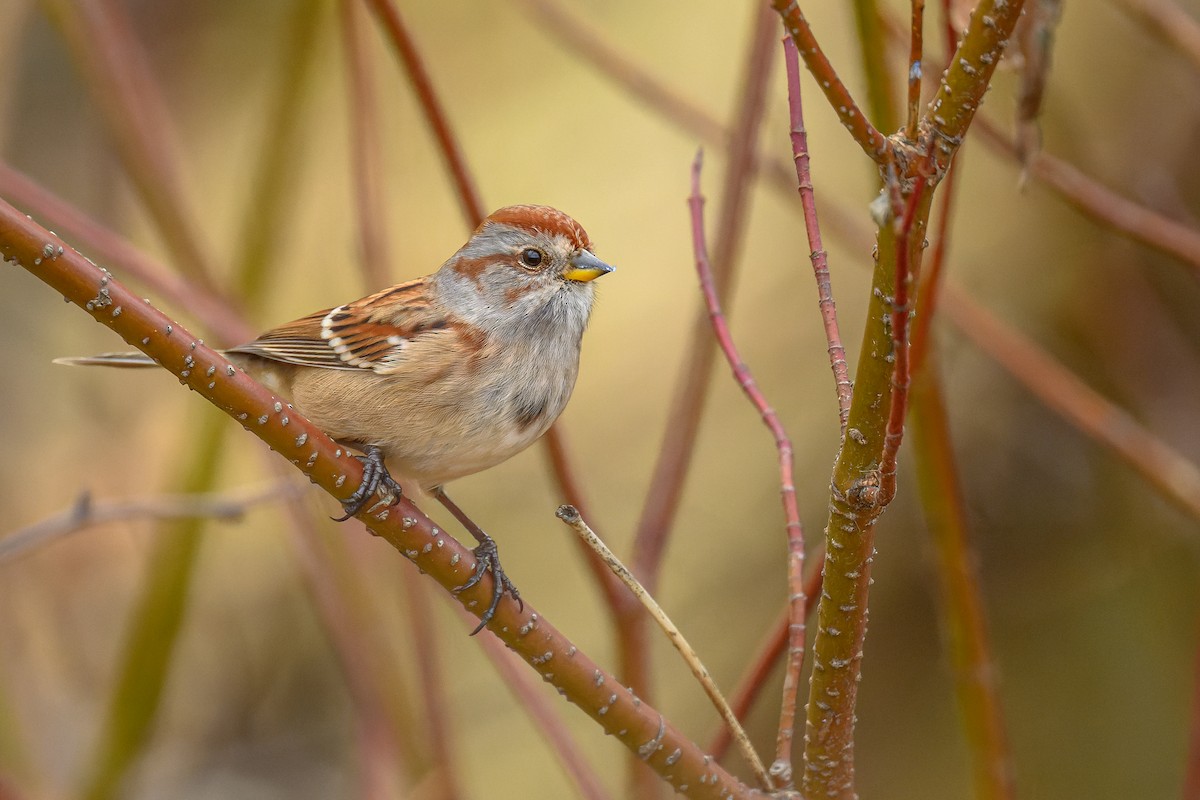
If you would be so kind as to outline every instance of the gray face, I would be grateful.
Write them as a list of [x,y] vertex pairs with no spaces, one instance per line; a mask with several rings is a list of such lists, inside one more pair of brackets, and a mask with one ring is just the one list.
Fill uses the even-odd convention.
[[503,224],[492,223],[486,226],[439,270],[435,277],[436,290],[448,309],[468,323],[482,328],[497,336],[522,338],[548,336],[578,344],[592,307],[595,292],[591,282],[568,280],[562,275],[585,253],[584,259],[596,259],[566,236],[526,230]]

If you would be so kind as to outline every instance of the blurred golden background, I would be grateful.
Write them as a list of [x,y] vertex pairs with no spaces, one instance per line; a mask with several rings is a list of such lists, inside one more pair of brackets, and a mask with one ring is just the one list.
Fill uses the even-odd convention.
[[[1020,798],[1177,798],[1184,774],[1197,647],[1198,525],[1105,450],[1039,402],[950,327],[935,326]],[[582,474],[597,531],[626,556],[668,419],[666,415],[699,304],[685,201],[697,140],[575,56],[526,4],[417,1],[400,3],[489,209],[521,202],[553,204],[579,219],[616,273],[601,282],[574,397],[561,422]],[[386,652],[393,692],[418,733],[422,714],[405,583],[422,581],[413,567],[355,523],[323,523],[337,505],[309,491],[252,507],[238,523],[208,522],[153,736],[119,796],[134,798],[363,797],[352,702],[305,583],[282,503],[304,503],[327,536],[346,539],[378,629],[362,633]],[[319,15],[285,166],[284,226],[267,254],[267,294],[252,318],[261,329],[366,293],[358,257],[343,46],[335,3],[122,1],[166,104],[182,187],[204,245],[230,276],[254,222],[255,184],[297,14]],[[949,276],[1188,457],[1200,460],[1200,320],[1196,270],[1097,226],[972,136],[961,154]],[[67,510],[85,490],[99,502],[180,492],[183,470],[218,414],[162,374],[58,368],[51,358],[120,349],[123,345],[22,270],[5,268],[0,299],[1,535]],[[0,771],[21,797],[74,797],[98,740],[153,542],[173,528],[144,520],[98,526],[0,563]],[[1069,5],[1058,34],[1042,122],[1044,147],[1131,199],[1196,227],[1200,206],[1200,85],[1196,66],[1130,19],[1121,0]],[[733,686],[785,598],[783,529],[772,440],[722,364],[718,367],[658,595],[724,688]],[[970,761],[955,702],[931,544],[902,452],[899,497],[881,520],[859,710],[857,765],[863,798],[958,798],[971,794]],[[799,497],[810,546],[820,538],[838,435],[836,407],[799,208],[793,195],[760,180],[753,191],[730,314],[734,338],[796,442]],[[0,1],[0,158],[168,265],[173,261],[120,162],[77,60],[38,2]],[[506,568],[524,596],[598,661],[613,666],[612,627],[566,529],[552,515],[561,501],[540,445],[493,470],[455,483],[454,499],[498,540]],[[427,591],[463,797],[574,797],[559,763],[439,591]],[[754,3],[571,0],[568,6],[613,45],[692,102],[727,122],[739,100]],[[432,272],[469,233],[414,94],[372,17],[364,16],[386,151],[381,175],[395,282]],[[876,176],[805,74],[806,110],[818,203],[867,224]],[[655,703],[690,736],[706,742],[717,718],[674,654],[655,636]],[[870,277],[870,250],[825,234],[849,363],[856,359]],[[275,483],[258,442],[233,430],[225,438],[215,490],[237,494]],[[834,4],[807,3],[816,32],[856,95],[862,87],[852,15]],[[625,752],[574,709],[554,698],[558,710],[616,797],[623,796]],[[759,148],[776,159],[790,157],[782,61],[775,58]],[[763,752],[771,748],[779,681],[774,677],[749,722]],[[1016,80],[1002,68],[984,111],[1009,128]],[[726,154],[708,146],[704,182],[714,220]],[[405,797],[425,797],[419,745]],[[191,325],[189,310],[150,299]],[[1179,3],[1195,20],[1200,3]],[[907,2],[883,5],[903,17]]]

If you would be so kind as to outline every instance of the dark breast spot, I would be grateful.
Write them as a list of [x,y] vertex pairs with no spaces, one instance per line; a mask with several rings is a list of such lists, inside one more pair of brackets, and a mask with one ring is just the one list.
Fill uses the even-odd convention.
[[520,430],[524,431],[544,420],[548,403],[544,395],[540,397],[519,397],[515,399],[514,419]]

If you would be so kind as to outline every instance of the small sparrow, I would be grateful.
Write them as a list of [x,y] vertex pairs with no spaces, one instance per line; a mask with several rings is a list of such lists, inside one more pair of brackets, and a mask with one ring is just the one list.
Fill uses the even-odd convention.
[[[494,541],[465,516],[441,490],[446,482],[490,468],[522,451],[544,434],[566,406],[577,377],[581,339],[594,302],[593,280],[614,270],[591,252],[592,245],[584,229],[566,214],[546,206],[521,205],[502,208],[485,219],[462,248],[432,274],[274,328],[251,342],[223,351],[235,364],[291,401],[296,408],[337,441],[363,452],[364,481],[345,502],[346,519],[358,513],[378,490],[391,502],[402,492],[414,501],[428,495],[440,500],[477,540],[475,573],[457,592],[476,584],[490,568],[496,581],[493,597],[476,632],[491,620],[503,592],[520,597],[500,566]],[[148,366],[154,363],[140,352],[58,360],[62,363],[117,366]]]

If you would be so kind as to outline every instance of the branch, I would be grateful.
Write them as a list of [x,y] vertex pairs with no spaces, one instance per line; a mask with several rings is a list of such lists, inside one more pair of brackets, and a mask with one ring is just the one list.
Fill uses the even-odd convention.
[[106,122],[121,159],[140,196],[184,275],[218,295],[213,262],[191,220],[198,218],[186,206],[167,108],[153,78],[143,49],[131,31],[131,24],[121,4],[106,0],[47,0],[44,6],[60,30],[83,78]]
[[785,66],[791,127],[791,143],[807,238],[810,246],[810,257],[817,286],[819,307],[828,345],[827,349],[835,381],[840,428],[844,438],[853,390],[839,328],[828,263],[828,254],[824,248],[815,203],[815,194],[809,167],[810,158],[803,115],[798,59],[794,43],[790,38],[784,40]]
[[[652,594],[656,591],[662,558],[682,493],[708,393],[708,385],[716,359],[716,351],[710,342],[708,314],[702,307],[697,312],[690,341],[694,343],[683,366],[668,417],[671,421],[664,438],[634,537],[632,566],[635,573]],[[748,49],[740,103],[735,115],[728,162],[723,179],[722,204],[714,267],[714,280],[718,294],[725,303],[731,302],[737,244],[744,226],[747,209],[747,197],[752,185],[753,156],[757,149],[757,135],[762,119],[775,28],[773,16],[764,8],[756,14]]]
[[770,768],[771,777],[779,780],[785,789],[793,786],[792,747],[795,725],[796,699],[805,650],[806,599],[803,575],[804,565],[804,537],[796,497],[792,443],[776,413],[765,398],[737,349],[725,320],[713,279],[705,239],[703,212],[704,200],[700,191],[702,154],[698,153],[693,165],[691,192],[689,202],[694,255],[701,288],[714,334],[738,384],[759,413],[774,439],[778,454],[782,501],[785,513],[788,554],[789,615],[788,660],[784,678],[780,719],[777,731],[776,756]]
[[431,78],[393,0],[364,0],[371,7],[402,62],[411,86],[417,97],[426,119],[437,141],[439,150],[455,186],[461,209],[470,227],[474,228],[482,222],[486,213],[459,142],[451,127],[446,113],[433,87]]
[[[286,458],[323,490],[340,499],[349,497],[362,478],[361,463],[265,387],[238,371],[229,361],[114,280],[107,271],[95,266],[9,205],[0,201],[0,256],[23,267],[134,346],[163,365],[184,384],[236,420]],[[541,674],[547,681],[685,795],[698,798],[749,797],[753,792],[707,758],[656,710],[640,700],[575,647],[527,602],[523,609],[506,596],[488,628]],[[401,499],[395,506],[358,515],[373,533],[385,539],[447,590],[461,586],[474,569],[472,552],[445,534],[407,500]],[[468,610],[486,608],[493,581],[488,575],[478,585],[454,595]]]
[[872,126],[857,104],[821,49],[807,21],[799,7],[798,0],[771,0],[771,5],[783,19],[784,26],[796,45],[802,58],[844,126],[869,158],[881,166],[888,160],[890,149],[887,138]]
[[[1028,174],[1043,183],[1076,209],[1114,232],[1180,260],[1192,269],[1194,275],[1200,278],[1200,231],[1126,198],[1097,181],[1066,161],[1040,151],[1028,164]],[[981,139],[990,146],[1016,161],[1018,157],[1015,144],[984,117],[978,124]]]
[[383,198],[383,150],[379,135],[382,128],[374,89],[370,50],[367,44],[360,0],[339,0],[338,7],[350,107],[348,116],[351,129],[351,157],[361,265],[368,288],[373,289],[388,285],[391,263]]
[[14,560],[50,543],[88,528],[115,522],[199,518],[232,521],[241,519],[248,508],[258,504],[286,498],[294,493],[288,485],[283,483],[262,489],[229,493],[166,495],[142,499],[95,502],[88,491],[82,492],[70,508],[42,521],[11,532],[0,539],[0,563]]
[[668,638],[722,718],[762,787],[769,790],[775,787],[740,723],[713,680],[697,653],[666,613],[631,572],[590,528],[573,506],[565,505],[558,508],[556,515],[566,524],[599,556],[637,599]]
[[1004,324],[989,311],[953,285],[945,285],[942,311],[960,332],[1050,408],[1094,440],[1108,448],[1144,478],[1165,498],[1194,518],[1200,519],[1200,468],[1135,420],[1130,414],[1104,398],[1016,329]]

